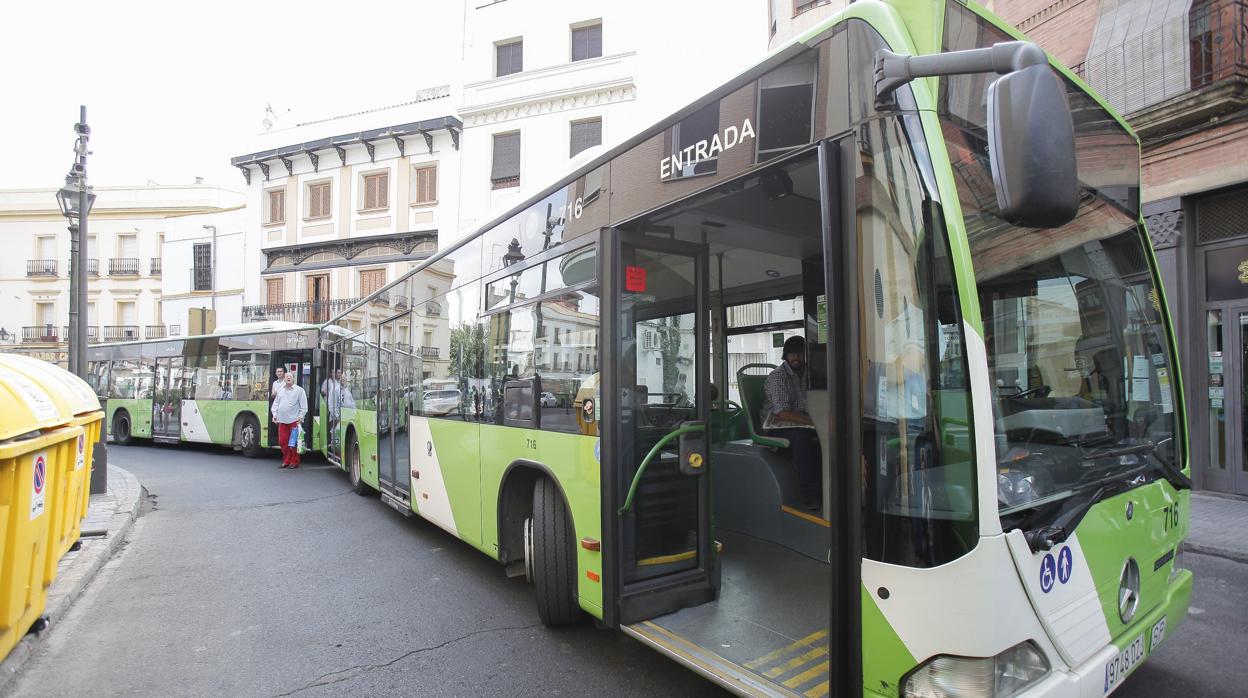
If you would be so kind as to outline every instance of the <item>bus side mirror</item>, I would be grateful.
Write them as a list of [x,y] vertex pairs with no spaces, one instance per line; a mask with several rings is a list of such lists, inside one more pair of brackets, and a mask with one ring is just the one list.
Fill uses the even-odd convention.
[[1079,204],[1079,190],[1073,120],[1063,84],[1047,64],[1036,64],[1002,75],[989,86],[987,97],[987,124],[991,170],[1000,214],[1006,220],[1025,227],[1057,228],[1075,219]]

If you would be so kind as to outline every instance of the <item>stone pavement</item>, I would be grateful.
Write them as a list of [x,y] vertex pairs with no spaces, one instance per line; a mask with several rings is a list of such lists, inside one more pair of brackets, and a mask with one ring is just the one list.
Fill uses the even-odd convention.
[[1187,544],[1189,550],[1223,557],[1248,563],[1248,498],[1193,491],[1191,498],[1191,527]]
[[28,633],[0,665],[0,694],[4,693],[6,687],[29,657],[37,651],[43,635],[54,630],[57,623],[93,577],[121,545],[139,513],[142,497],[142,488],[137,478],[128,471],[109,464],[107,493],[91,495],[87,516],[83,521],[80,547],[67,553],[59,563],[57,577],[50,588],[44,616],[49,623],[43,631]]

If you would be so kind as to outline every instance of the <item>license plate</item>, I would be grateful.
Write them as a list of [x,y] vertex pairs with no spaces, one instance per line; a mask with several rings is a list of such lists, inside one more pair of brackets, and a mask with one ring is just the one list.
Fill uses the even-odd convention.
[[1149,652],[1154,651],[1164,638],[1166,626],[1166,618],[1162,617],[1152,628],[1148,635],[1149,640],[1147,651],[1145,644],[1145,634],[1139,635],[1123,650],[1109,661],[1105,667],[1104,686],[1104,693],[1108,694],[1113,690],[1142,662]]

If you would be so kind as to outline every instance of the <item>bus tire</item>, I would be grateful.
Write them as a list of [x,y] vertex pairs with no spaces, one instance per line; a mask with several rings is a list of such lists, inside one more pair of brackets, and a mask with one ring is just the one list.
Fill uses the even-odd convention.
[[564,625],[576,622],[580,614],[576,591],[576,555],[571,522],[568,510],[553,480],[543,476],[534,485],[530,546],[526,546],[526,554],[532,558],[526,561],[526,570],[531,569],[540,620],[547,626]]
[[133,441],[129,413],[123,410],[119,410],[114,416],[111,430],[114,442],[118,445],[130,445]]
[[242,454],[248,458],[257,458],[263,454],[264,449],[260,442],[260,425],[254,416],[248,415],[242,419],[238,429],[238,441]]
[[362,464],[359,449],[358,441],[353,435],[348,438],[347,454],[347,469],[352,491],[361,496],[367,495],[370,489],[366,483],[362,480]]

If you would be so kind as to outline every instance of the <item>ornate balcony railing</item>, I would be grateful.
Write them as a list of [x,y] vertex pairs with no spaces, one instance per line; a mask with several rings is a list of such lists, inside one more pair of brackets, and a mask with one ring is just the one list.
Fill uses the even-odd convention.
[[104,326],[104,342],[110,342],[133,341],[140,339],[139,326]]
[[57,277],[57,260],[49,259],[27,259],[27,277]]
[[440,348],[431,346],[423,346],[419,348],[419,357],[427,359],[439,359]]
[[242,317],[244,322],[285,321],[291,322],[314,323],[326,322],[358,302],[358,298],[321,301],[308,301],[291,303],[243,306]]
[[109,263],[109,276],[139,276],[139,258],[110,258]]
[[22,343],[54,343],[62,341],[64,334],[61,327],[49,324],[34,326],[23,326],[22,331]]
[[168,335],[167,327],[163,325],[149,325],[145,327],[145,339],[165,339]]
[[162,261],[160,257],[150,258],[149,269],[149,274],[152,276],[161,276],[162,270]]

